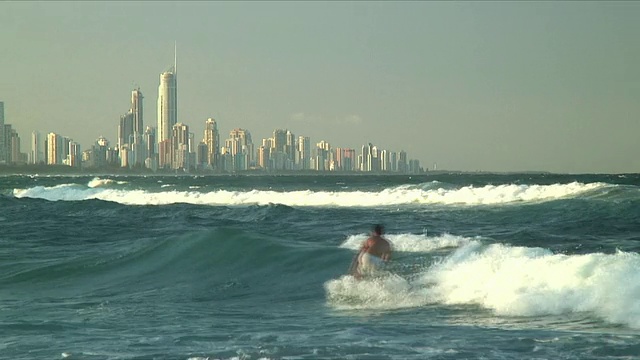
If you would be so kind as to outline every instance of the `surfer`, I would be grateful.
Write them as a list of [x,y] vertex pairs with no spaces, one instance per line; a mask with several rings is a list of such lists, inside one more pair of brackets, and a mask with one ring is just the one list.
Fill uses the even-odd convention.
[[382,237],[385,228],[380,224],[374,226],[371,236],[362,244],[359,252],[354,259],[352,266],[352,274],[358,278],[368,275],[373,275],[382,268],[385,263],[390,259],[392,250],[389,241]]

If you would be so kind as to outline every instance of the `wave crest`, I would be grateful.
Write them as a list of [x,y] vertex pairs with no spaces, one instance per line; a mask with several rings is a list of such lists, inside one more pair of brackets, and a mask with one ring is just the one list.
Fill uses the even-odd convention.
[[143,189],[124,190],[105,187],[113,181],[95,178],[85,187],[75,184],[65,184],[52,187],[37,187],[26,189],[14,189],[13,195],[19,198],[23,197],[38,198],[49,200],[77,201],[93,199],[116,202],[126,205],[163,205],[179,203],[202,205],[259,205],[278,204],[302,207],[308,206],[321,207],[370,207],[411,205],[415,206],[435,204],[448,205],[495,205],[522,202],[534,202],[547,201],[570,197],[609,186],[603,183],[577,183],[545,185],[488,185],[481,187],[466,186],[461,188],[447,189],[440,187],[436,188],[434,182],[423,186],[401,186],[384,189],[378,192],[366,191],[322,191],[300,190],[292,191],[248,190],[243,191],[194,189],[190,191],[169,190],[151,191]]
[[501,316],[529,316],[567,315],[574,313],[589,313],[611,324],[623,324],[636,329],[640,329],[640,305],[637,300],[640,296],[640,254],[619,251],[614,254],[597,253],[580,255],[553,254],[550,250],[539,248],[519,247],[500,244],[483,245],[480,241],[470,241],[443,258],[435,258],[432,264],[421,267],[413,274],[401,276],[397,275],[359,282],[348,276],[326,282],[325,287],[329,304],[337,308],[360,309],[389,309],[423,306],[429,304],[460,305],[475,305],[488,309]]

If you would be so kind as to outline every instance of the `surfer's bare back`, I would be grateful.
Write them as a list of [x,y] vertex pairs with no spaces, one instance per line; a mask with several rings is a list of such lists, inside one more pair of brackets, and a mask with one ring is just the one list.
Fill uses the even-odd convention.
[[359,278],[365,275],[372,275],[383,267],[384,263],[390,259],[392,250],[389,241],[382,237],[385,228],[380,224],[374,226],[371,236],[366,240],[363,243],[358,254],[354,260],[352,274]]

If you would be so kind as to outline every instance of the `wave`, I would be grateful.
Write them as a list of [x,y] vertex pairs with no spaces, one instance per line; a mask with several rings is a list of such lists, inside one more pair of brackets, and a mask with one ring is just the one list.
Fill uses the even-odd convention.
[[[386,234],[385,237],[392,243],[394,251],[405,252],[413,252],[417,253],[424,252],[430,252],[438,250],[456,248],[473,243],[477,243],[479,240],[448,234],[444,234],[434,237],[430,237],[425,234],[412,234],[406,233],[404,234]],[[363,242],[367,239],[368,235],[364,234],[350,235],[340,247],[354,250],[358,250]]]
[[[88,288],[96,286],[122,289],[128,286],[135,288],[147,285],[152,288],[170,286],[176,283],[186,284],[198,284],[206,282],[228,281],[229,277],[250,278],[258,273],[272,272],[274,267],[283,265],[274,263],[272,259],[295,258],[296,250],[283,245],[278,240],[253,232],[222,228],[207,231],[187,233],[183,235],[160,238],[144,238],[113,243],[52,245],[44,256],[53,253],[59,255],[54,259],[15,264],[13,268],[0,275],[0,283],[41,287],[44,284],[74,284]],[[74,256],[67,256],[66,251],[70,246],[74,246]]]
[[454,188],[446,188],[436,182],[419,185],[405,185],[387,188],[377,191],[323,191],[301,190],[291,191],[253,190],[221,190],[191,189],[191,191],[167,190],[151,191],[147,189],[124,189],[110,188],[111,180],[94,179],[86,186],[75,184],[64,184],[51,187],[38,186],[25,189],[13,189],[13,195],[18,198],[28,197],[56,201],[78,201],[96,199],[115,202],[126,205],[163,205],[181,203],[200,205],[257,205],[278,204],[302,207],[369,207],[411,205],[495,205],[517,203],[541,202],[573,197],[586,193],[615,186],[604,183],[580,183],[576,182],[565,184],[541,185],[487,185],[480,187],[469,186]]
[[[480,306],[500,316],[534,317],[580,313],[589,313],[611,324],[622,324],[636,329],[640,328],[640,274],[637,270],[640,266],[640,254],[619,251],[613,254],[596,253],[577,255],[555,254],[546,249],[494,244],[486,245],[477,240],[460,238],[458,247],[444,258],[438,258],[411,274],[392,273],[375,279],[358,281],[349,275],[327,281],[325,287],[328,304],[339,309],[391,309],[417,307],[435,304],[458,306]],[[414,242],[421,243],[427,240],[414,238]]]
[[112,179],[102,179],[98,177],[97,177],[93,179],[87,184],[88,187],[93,188],[105,186],[107,186],[111,184],[124,184],[128,183],[125,181],[116,181]]

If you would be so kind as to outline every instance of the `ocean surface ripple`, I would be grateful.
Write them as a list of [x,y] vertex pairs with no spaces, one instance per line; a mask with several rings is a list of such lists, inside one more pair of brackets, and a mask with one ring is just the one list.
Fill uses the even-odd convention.
[[[640,352],[640,175],[476,174],[429,174],[417,176],[10,176],[0,177],[0,324],[0,357],[11,359],[462,359],[632,359]],[[395,254],[382,276],[357,281],[345,272],[374,223],[384,224]]]

